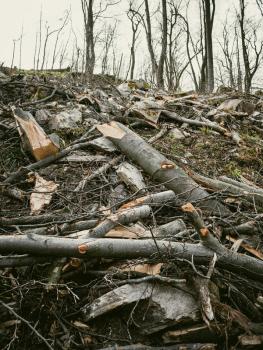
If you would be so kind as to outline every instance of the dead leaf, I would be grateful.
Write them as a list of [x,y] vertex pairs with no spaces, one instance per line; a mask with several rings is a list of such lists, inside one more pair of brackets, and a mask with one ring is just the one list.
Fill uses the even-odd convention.
[[156,275],[160,274],[163,263],[152,264],[148,264],[147,263],[143,264],[140,264],[127,267],[123,268],[119,268],[123,271],[133,272],[137,272],[150,275]]
[[238,239],[235,238],[228,235],[228,236],[225,237],[230,241],[235,243],[234,244],[233,247],[236,244],[238,244],[238,248],[240,246],[251,254],[262,260],[263,260],[263,253],[261,251],[257,250],[248,244],[247,243],[243,243],[242,240]]
[[141,225],[137,224],[134,225],[130,227],[118,226],[108,232],[105,236],[108,237],[117,238],[121,238],[136,239],[141,237],[139,236],[142,236],[145,231],[145,230]]
[[36,215],[40,213],[51,201],[53,193],[55,192],[58,186],[57,184],[56,184],[52,181],[48,181],[43,178],[37,174],[35,174],[35,180],[36,178],[34,190],[38,193],[32,193],[30,197],[30,203],[31,213],[32,215]]

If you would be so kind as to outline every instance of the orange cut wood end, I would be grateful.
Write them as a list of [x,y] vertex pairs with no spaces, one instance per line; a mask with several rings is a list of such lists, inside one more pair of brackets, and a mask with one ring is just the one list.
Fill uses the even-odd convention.
[[209,231],[208,228],[204,227],[205,228],[201,228],[200,231],[200,236],[205,238],[206,237],[209,235]]
[[78,250],[80,254],[85,254],[86,253],[88,249],[88,245],[83,244],[79,246],[78,245]]
[[180,208],[185,212],[194,212],[195,210],[194,206],[190,203],[188,203],[184,205]]
[[171,169],[175,168],[175,164],[169,161],[163,161],[161,164],[161,169],[167,170],[165,169]]
[[126,209],[134,207],[138,205],[143,204],[146,198],[145,196],[137,199],[135,199],[135,200],[122,205],[120,208],[121,209]]

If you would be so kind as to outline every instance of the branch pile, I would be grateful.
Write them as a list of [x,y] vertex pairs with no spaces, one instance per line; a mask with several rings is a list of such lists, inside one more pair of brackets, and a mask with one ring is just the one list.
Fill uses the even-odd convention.
[[262,100],[257,96],[241,96],[235,91],[222,95],[199,96],[191,94],[170,94],[153,90],[144,91],[128,84],[90,87],[84,84],[74,82],[69,72],[67,77],[42,78],[29,75],[14,77],[0,81],[0,128],[1,138],[0,211],[0,312],[0,348],[13,349],[39,347],[53,349],[212,349],[236,347],[242,349],[263,348],[263,253],[262,248],[263,208],[262,145],[261,136],[263,128]]

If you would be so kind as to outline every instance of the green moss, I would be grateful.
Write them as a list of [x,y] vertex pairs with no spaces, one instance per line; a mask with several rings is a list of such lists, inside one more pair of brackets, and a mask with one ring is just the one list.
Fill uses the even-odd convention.
[[230,177],[238,178],[242,175],[242,171],[237,163],[238,162],[232,161],[230,161],[225,167],[225,169],[224,169],[228,175],[232,176]]

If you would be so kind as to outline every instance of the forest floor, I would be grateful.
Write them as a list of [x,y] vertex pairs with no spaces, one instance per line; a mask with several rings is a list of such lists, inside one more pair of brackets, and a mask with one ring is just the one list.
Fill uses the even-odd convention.
[[[263,217],[262,213],[263,201],[263,93],[245,95],[224,89],[210,95],[200,95],[193,93],[169,93],[151,88],[144,82],[115,83],[111,77],[97,76],[92,86],[83,83],[80,78],[68,73],[53,73],[37,74],[22,72],[11,76],[0,75],[0,311],[0,349],[7,349],[183,349],[263,349]],[[192,186],[196,186],[207,194],[199,199],[195,188],[188,191],[188,200],[184,199],[185,183],[180,183],[181,177]],[[162,169],[169,169],[164,177],[155,175],[159,170],[148,170],[157,159],[162,160]],[[224,209],[219,213],[203,206],[208,197]],[[152,145],[152,165],[143,149],[145,140]],[[131,145],[130,150],[120,143],[124,136]],[[162,200],[156,199],[151,195],[163,194]],[[189,214],[189,201],[194,205]],[[83,251],[86,241],[91,245]]]

